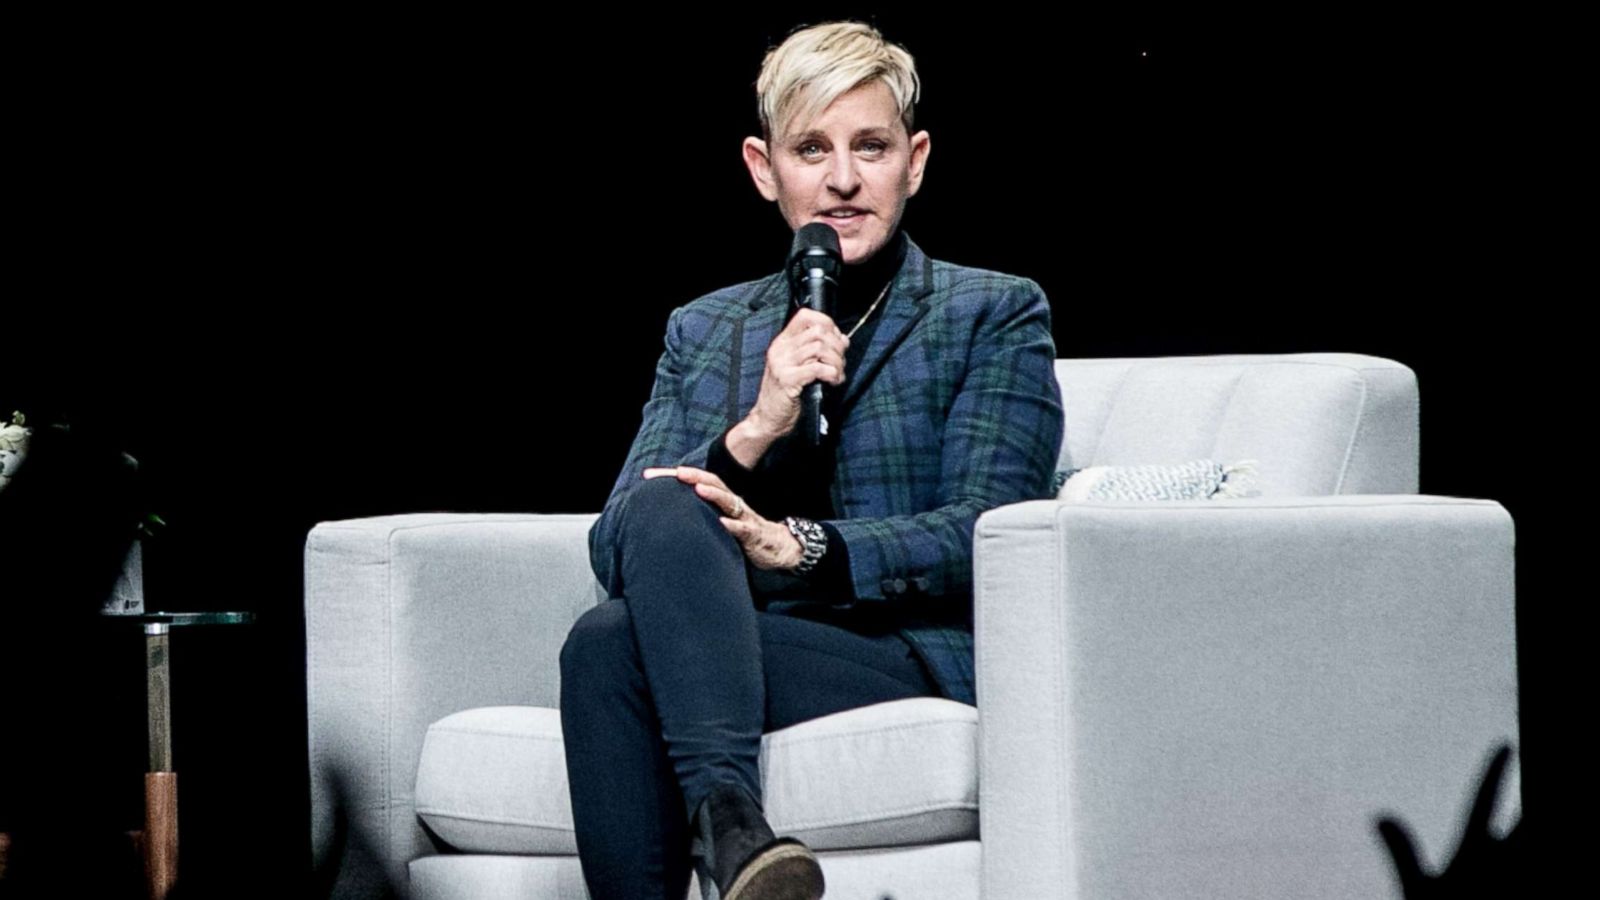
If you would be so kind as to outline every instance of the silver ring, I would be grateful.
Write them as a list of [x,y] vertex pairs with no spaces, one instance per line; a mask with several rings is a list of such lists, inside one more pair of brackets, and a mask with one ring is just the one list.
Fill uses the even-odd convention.
[[731,514],[730,514],[732,518],[739,518],[744,510],[744,502],[742,498],[736,496],[734,508]]

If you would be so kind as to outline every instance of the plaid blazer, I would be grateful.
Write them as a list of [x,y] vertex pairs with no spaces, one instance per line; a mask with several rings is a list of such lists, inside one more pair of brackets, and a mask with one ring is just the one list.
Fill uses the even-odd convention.
[[[891,604],[901,635],[911,644],[946,697],[975,705],[972,617],[973,530],[979,513],[1005,504],[1048,497],[1064,430],[1048,302],[1033,280],[929,259],[907,235],[906,252],[864,356],[845,383],[841,400],[837,458],[831,495],[838,518],[829,521],[845,540],[857,604]],[[591,563],[601,584],[617,597],[616,539],[622,501],[649,466],[706,466],[708,447],[755,405],[769,343],[787,322],[788,286],[780,273],[711,293],[671,311],[651,397],[643,407],[641,426],[602,513],[589,532]]]

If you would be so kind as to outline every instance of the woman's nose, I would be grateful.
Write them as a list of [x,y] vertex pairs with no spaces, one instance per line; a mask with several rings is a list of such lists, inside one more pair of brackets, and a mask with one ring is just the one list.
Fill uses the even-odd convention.
[[837,193],[846,196],[853,194],[859,186],[860,180],[856,161],[851,153],[842,153],[836,155],[829,169],[828,186]]

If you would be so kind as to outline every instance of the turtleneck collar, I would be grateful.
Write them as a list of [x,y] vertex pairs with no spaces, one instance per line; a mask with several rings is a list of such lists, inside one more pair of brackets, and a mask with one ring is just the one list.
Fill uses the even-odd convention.
[[885,286],[900,271],[906,252],[906,239],[903,229],[898,228],[890,240],[868,260],[856,265],[846,265],[840,280],[840,295],[837,300],[835,320],[839,322],[853,321],[879,297]]

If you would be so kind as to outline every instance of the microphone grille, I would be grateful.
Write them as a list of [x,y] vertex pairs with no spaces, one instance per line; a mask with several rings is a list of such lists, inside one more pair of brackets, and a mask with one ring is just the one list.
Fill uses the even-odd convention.
[[833,256],[840,256],[842,252],[837,231],[826,223],[812,222],[803,226],[796,232],[791,251],[791,258],[817,250],[821,251]]

